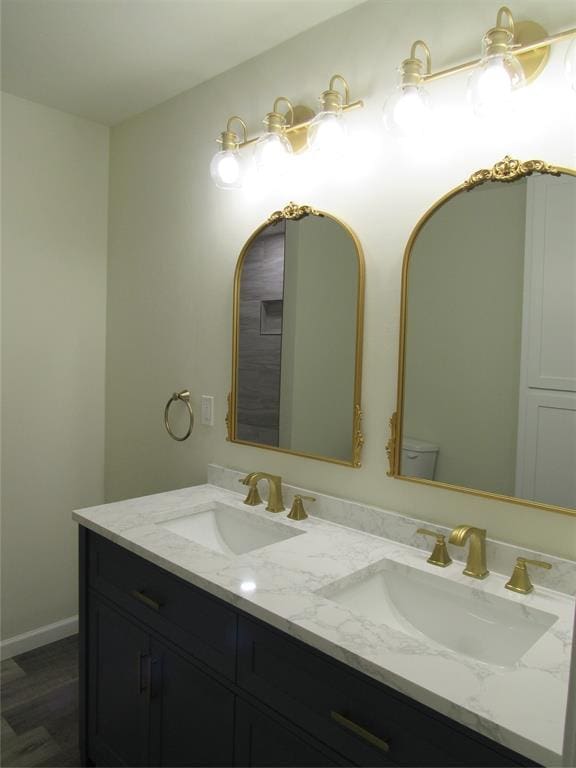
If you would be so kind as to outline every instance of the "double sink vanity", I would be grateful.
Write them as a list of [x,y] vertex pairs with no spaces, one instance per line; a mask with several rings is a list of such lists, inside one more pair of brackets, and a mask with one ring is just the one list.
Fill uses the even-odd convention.
[[[482,526],[424,527],[424,521],[284,484],[279,476],[208,466],[207,484],[75,512],[80,528],[82,743],[84,764],[140,766],[554,766],[561,765],[576,592],[576,563],[492,540]],[[387,446],[389,477],[521,504],[554,514],[575,515],[576,369],[573,317],[574,231],[569,213],[576,202],[575,172],[535,160],[505,160],[477,172],[434,204],[415,227],[405,251],[402,280],[397,401]],[[361,404],[365,264],[360,242],[348,226],[327,212],[292,203],[270,215],[246,242],[237,261],[233,294],[232,377],[226,422],[228,442],[334,463],[343,473],[360,469],[365,426],[379,423]],[[173,395],[193,414],[188,390]],[[381,468],[383,500],[389,482]]]
[[[474,579],[462,571],[472,564],[471,549],[448,545],[451,557],[468,559],[440,568],[429,562],[431,539],[418,532],[419,522],[378,509],[388,533],[370,531],[369,516],[376,510],[315,493],[316,502],[301,500],[309,491],[271,482],[267,501],[259,503],[258,483],[234,471],[210,466],[209,484],[78,511],[73,515],[81,527],[81,600],[83,744],[85,764],[177,766],[206,765],[352,765],[492,766],[560,764],[572,635],[574,574],[569,562],[550,557],[552,570],[534,574],[535,589],[527,595],[506,589],[519,551],[488,541],[487,567],[509,560],[510,572]],[[294,510],[309,504],[311,516],[295,520],[287,516]],[[352,528],[334,522],[346,507]]]

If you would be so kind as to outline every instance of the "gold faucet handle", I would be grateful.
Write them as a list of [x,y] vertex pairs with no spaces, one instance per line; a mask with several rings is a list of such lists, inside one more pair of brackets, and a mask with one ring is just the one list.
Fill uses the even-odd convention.
[[256,506],[263,503],[258,489],[257,484],[250,484],[250,475],[245,478],[239,480],[239,482],[245,485],[249,485],[248,493],[243,503],[249,506]]
[[518,557],[511,578],[505,585],[506,588],[521,594],[529,594],[534,589],[529,576],[527,565],[533,565],[548,570],[552,568],[551,564],[545,561],[533,560],[522,557]]
[[452,562],[447,549],[445,535],[425,528],[417,528],[417,533],[435,538],[436,542],[432,553],[426,562],[441,567],[446,567]]
[[305,520],[308,516],[303,504],[303,500],[306,500],[314,502],[316,499],[315,497],[299,495],[295,495],[291,509],[287,517],[293,520]]
[[523,561],[526,565],[530,564],[544,569],[549,570],[552,568],[552,564],[545,561],[535,560],[519,557],[517,561]]

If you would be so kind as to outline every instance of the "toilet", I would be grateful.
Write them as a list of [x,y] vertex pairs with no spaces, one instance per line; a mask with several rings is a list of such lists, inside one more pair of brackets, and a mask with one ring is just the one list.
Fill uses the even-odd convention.
[[401,457],[401,474],[407,476],[433,480],[435,475],[437,458],[439,450],[439,446],[435,444],[409,437],[404,437],[402,446]]

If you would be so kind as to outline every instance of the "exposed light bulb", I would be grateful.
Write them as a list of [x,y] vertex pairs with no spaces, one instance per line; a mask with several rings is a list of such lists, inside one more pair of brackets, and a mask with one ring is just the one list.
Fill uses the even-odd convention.
[[259,173],[271,178],[284,175],[288,169],[292,153],[292,148],[288,139],[282,133],[268,133],[258,140],[255,147],[254,156],[257,169]]
[[420,86],[406,85],[399,88],[397,92],[388,99],[384,106],[384,122],[388,131],[397,136],[415,136],[423,134],[429,127],[432,116],[432,110],[429,97],[425,89]]
[[225,190],[242,188],[245,174],[245,162],[239,151],[240,142],[238,136],[232,129],[232,124],[237,121],[243,129],[244,144],[246,142],[247,136],[246,123],[239,117],[235,115],[229,118],[225,131],[221,133],[218,143],[222,147],[213,157],[210,164],[210,174],[217,187]]
[[[431,74],[431,57],[429,48],[423,40],[417,40],[411,47],[410,57],[404,60],[399,69],[399,83],[395,93],[385,101],[383,112],[384,122],[386,130],[400,138],[420,136],[429,130],[433,115],[430,98],[423,85],[426,75]],[[419,48],[424,52],[424,60],[418,57],[417,52]]]
[[210,164],[210,174],[217,187],[221,189],[238,189],[242,187],[243,167],[243,163],[239,152],[235,150],[221,150],[214,155]]
[[308,129],[308,147],[313,151],[321,154],[326,157],[337,157],[343,153],[346,148],[347,136],[346,126],[342,117],[341,97],[337,91],[329,90],[322,95],[323,108],[312,121]]
[[345,125],[340,112],[329,112],[325,111],[319,113],[312,121],[308,130],[308,147],[313,151],[331,157],[336,157],[342,154],[345,150],[347,139],[347,133]]
[[576,39],[571,42],[566,53],[565,62],[565,74],[567,82],[572,89],[576,91]]
[[510,54],[496,54],[484,57],[469,79],[468,94],[474,110],[479,116],[487,116],[498,113],[509,106],[513,91],[526,83],[522,67],[516,57]]

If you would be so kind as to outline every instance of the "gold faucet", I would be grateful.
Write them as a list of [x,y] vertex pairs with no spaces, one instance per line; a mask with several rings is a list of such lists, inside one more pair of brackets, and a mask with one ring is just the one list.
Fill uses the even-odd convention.
[[462,525],[455,528],[450,534],[449,539],[449,543],[459,546],[463,546],[469,540],[470,542],[467,562],[463,573],[471,577],[479,579],[484,579],[489,573],[486,566],[486,552],[485,548],[486,530],[466,525]]
[[548,570],[552,567],[550,563],[543,561],[527,559],[522,557],[518,557],[513,573],[510,579],[505,585],[506,588],[521,594],[528,594],[534,589],[529,576],[527,568],[527,564],[537,566]]
[[268,481],[269,488],[268,503],[266,510],[272,512],[283,512],[285,508],[283,504],[281,483],[282,481],[281,477],[262,472],[251,472],[239,482],[250,487],[244,503],[253,506],[263,502],[258,491],[257,484],[259,480],[264,479]]

